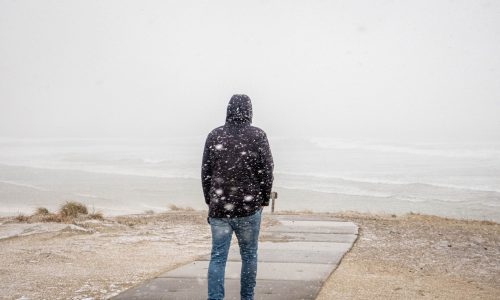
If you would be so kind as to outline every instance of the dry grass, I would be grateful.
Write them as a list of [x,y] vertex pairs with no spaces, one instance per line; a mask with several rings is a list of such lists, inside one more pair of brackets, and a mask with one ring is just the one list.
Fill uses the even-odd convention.
[[171,204],[167,207],[172,211],[194,211],[194,209],[193,208],[188,206],[186,207],[184,207],[178,206],[174,204]]
[[[92,207],[92,212],[87,214],[88,215],[83,215],[86,219],[99,220],[104,220],[104,218],[103,213],[99,211],[95,211],[95,209],[96,208]],[[82,216],[81,214],[80,217]]]
[[122,216],[118,216],[114,218],[117,223],[129,226],[129,227],[133,227],[137,225],[143,225],[148,224],[150,220],[149,220],[148,216],[141,216],[126,215]]
[[104,218],[103,213],[101,212],[94,212],[89,214],[88,213],[87,218],[90,219],[99,220],[103,220]]
[[89,213],[87,207],[83,204],[78,202],[72,201],[68,201],[62,205],[58,213],[52,213],[46,208],[42,207],[38,207],[32,215],[27,215],[20,213],[15,219],[16,221],[21,222],[33,223],[36,222],[55,222],[59,223],[64,222],[69,223],[77,221],[90,220],[88,219],[99,220],[104,220],[103,212],[96,212],[93,209],[92,213]]
[[67,201],[66,203],[62,205],[59,211],[59,213],[63,219],[72,219],[77,217],[81,214],[88,214],[88,212],[87,207],[83,204],[78,202],[72,201]]
[[477,226],[490,225],[499,225],[499,223],[493,221],[485,220],[463,219],[458,219],[447,217],[411,212],[406,213],[401,215],[382,213],[365,213],[353,211],[344,211],[331,214],[335,216],[344,219],[355,220],[359,219],[364,220],[397,220],[402,222],[405,221],[420,221],[424,223],[438,223],[443,222],[447,224],[453,224]]
[[29,217],[29,222],[57,222],[59,223],[63,221],[60,215],[55,213],[51,213],[49,212],[45,214],[35,214]]
[[49,212],[47,208],[43,207],[38,207],[35,211],[34,215],[45,215],[49,214]]
[[29,216],[24,215],[23,213],[19,213],[18,216],[17,215],[15,219],[19,222],[27,222],[29,220]]
[[190,224],[203,225],[207,224],[206,215],[206,211],[198,211],[194,210],[192,211],[170,211],[162,213],[156,213],[152,215],[144,214],[128,215],[124,215],[111,217],[111,220],[113,220],[120,224],[123,224],[132,227],[145,225],[153,223],[176,224]]

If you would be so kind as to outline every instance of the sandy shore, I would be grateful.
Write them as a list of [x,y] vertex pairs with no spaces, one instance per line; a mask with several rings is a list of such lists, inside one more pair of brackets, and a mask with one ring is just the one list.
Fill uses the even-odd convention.
[[360,235],[350,252],[348,252],[335,272],[329,278],[319,295],[318,300],[333,299],[500,299],[500,224],[481,221],[471,221],[448,219],[431,216],[411,214],[399,217],[351,213],[337,215],[358,224],[360,228]]
[[[210,244],[210,233],[205,211],[179,211],[151,215],[145,214],[120,216],[107,218],[103,221],[91,220],[76,222],[72,224],[50,223],[19,223],[11,218],[0,218],[0,299],[106,299],[124,290],[209,252]],[[350,213],[335,215],[357,223],[360,227],[360,235],[352,249],[326,283],[317,299],[411,299],[415,298],[434,299],[498,299],[500,294],[500,224],[487,222],[456,220],[422,215],[390,216]],[[263,222],[263,230],[273,223],[266,211]]]
[[52,223],[14,223],[8,218],[3,218],[1,222],[8,223],[0,225],[0,246],[1,250],[0,255],[0,299],[105,299],[160,273],[192,260],[197,256],[209,252],[210,242],[210,232],[206,222],[206,212],[173,212],[164,214],[119,216],[99,221],[76,222],[76,225]]

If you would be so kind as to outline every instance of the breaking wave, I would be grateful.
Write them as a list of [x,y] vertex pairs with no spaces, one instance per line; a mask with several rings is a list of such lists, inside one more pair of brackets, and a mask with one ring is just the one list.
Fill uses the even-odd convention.
[[500,145],[496,144],[480,145],[476,145],[477,148],[470,148],[470,145],[457,145],[452,148],[449,145],[445,146],[438,144],[406,145],[396,145],[358,141],[351,141],[328,138],[321,138],[310,138],[309,142],[321,148],[343,150],[363,150],[380,152],[432,156],[437,156],[455,158],[500,159]]

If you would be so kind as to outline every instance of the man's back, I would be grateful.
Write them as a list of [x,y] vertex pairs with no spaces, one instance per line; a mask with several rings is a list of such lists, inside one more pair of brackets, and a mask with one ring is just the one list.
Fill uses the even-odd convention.
[[256,284],[258,239],[262,212],[262,206],[268,205],[273,181],[273,161],[268,141],[265,132],[259,128],[251,126],[252,116],[252,108],[250,98],[245,95],[233,95],[228,105],[225,125],[212,130],[207,137],[203,154],[201,177],[205,201],[209,206],[209,216],[207,220],[210,225],[212,234],[212,246],[211,257],[208,270],[208,300],[218,300],[224,298],[224,277],[226,262],[233,232],[237,237],[242,261],[240,294],[242,299],[247,300],[253,299],[254,289]]
[[266,134],[262,129],[251,125],[252,119],[252,108],[250,100],[246,95],[234,95],[228,105],[225,125],[216,128],[209,133],[206,140],[203,156],[201,177],[205,200],[209,207],[209,217],[242,217],[251,215],[261,207],[268,205],[273,181],[273,160]]

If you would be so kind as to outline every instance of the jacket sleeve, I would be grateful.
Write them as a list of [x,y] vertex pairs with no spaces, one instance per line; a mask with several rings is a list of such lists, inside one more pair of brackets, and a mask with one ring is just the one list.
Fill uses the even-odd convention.
[[210,204],[210,197],[209,193],[211,185],[212,173],[212,159],[211,154],[210,133],[207,137],[204,148],[202,161],[201,174],[201,179],[203,192],[205,201],[207,205]]
[[259,146],[259,161],[258,176],[260,183],[260,188],[262,196],[262,206],[267,206],[269,205],[274,177],[273,174],[274,164],[272,155],[268,140],[265,132]]

